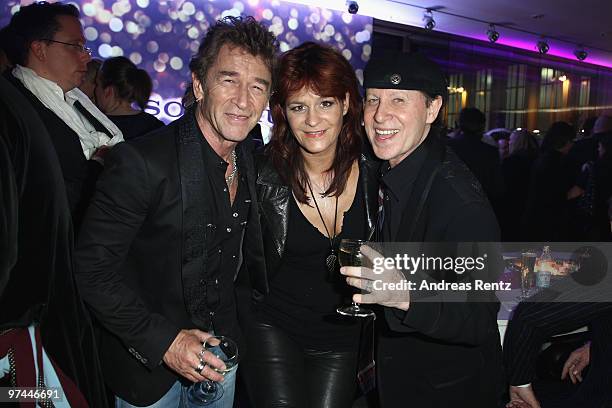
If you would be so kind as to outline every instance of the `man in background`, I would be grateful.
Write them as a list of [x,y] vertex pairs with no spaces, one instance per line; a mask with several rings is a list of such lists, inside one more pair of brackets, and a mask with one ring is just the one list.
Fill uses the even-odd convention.
[[500,155],[498,149],[482,141],[483,136],[485,129],[486,118],[484,114],[476,108],[465,108],[460,111],[459,122],[460,132],[453,138],[449,140],[448,144],[468,167],[480,183],[498,217],[500,213],[500,207],[504,192],[504,185],[500,162]]
[[90,58],[91,50],[86,45],[77,7],[69,4],[41,2],[22,7],[13,16],[8,27],[8,56],[15,66],[7,77],[30,102],[43,121],[55,148],[62,171],[74,224],[77,231],[82,217],[92,195],[96,180],[102,168],[104,151],[124,139],[121,132],[94,104],[79,88],[84,78]]

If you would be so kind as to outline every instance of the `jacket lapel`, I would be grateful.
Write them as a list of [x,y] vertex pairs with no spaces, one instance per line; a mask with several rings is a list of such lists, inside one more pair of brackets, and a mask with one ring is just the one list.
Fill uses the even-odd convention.
[[266,161],[259,173],[257,180],[257,184],[259,207],[266,223],[274,226],[273,237],[274,247],[279,258],[283,255],[288,228],[289,210],[289,201],[291,194],[289,187],[283,184],[278,174],[270,161]]
[[205,176],[204,171],[201,143],[201,134],[196,127],[195,112],[193,108],[188,110],[178,124],[176,141],[177,145],[178,164],[181,187],[182,213],[182,274],[183,288],[186,308],[193,322],[199,327],[206,327],[209,321],[199,318],[205,316],[199,311],[206,310],[206,291],[205,286],[200,284],[200,280],[205,276],[206,253],[205,247],[208,218],[205,213],[205,200],[203,186]]
[[376,231],[376,221],[378,214],[378,205],[379,175],[381,163],[374,160],[368,160],[364,154],[362,154],[359,162],[361,175],[361,179],[365,210],[366,212],[366,220],[368,227],[368,239],[370,241]]
[[250,198],[251,199],[248,222],[245,231],[245,239],[246,245],[242,245],[242,251],[244,258],[251,287],[261,294],[265,294],[269,293],[268,280],[265,265],[265,261],[259,209],[257,202],[256,177],[255,165],[253,158],[253,148],[254,143],[248,138],[242,145],[242,154],[244,167]]
[[260,223],[267,226],[265,230],[266,235],[265,239],[272,242],[272,249],[268,244],[265,249],[267,274],[269,281],[273,280],[280,264],[281,257],[284,252],[288,230],[289,210],[289,201],[291,197],[291,192],[288,186],[284,185],[281,180],[273,165],[264,155],[259,155],[257,164],[258,174],[256,186],[257,190],[258,208],[263,219]]

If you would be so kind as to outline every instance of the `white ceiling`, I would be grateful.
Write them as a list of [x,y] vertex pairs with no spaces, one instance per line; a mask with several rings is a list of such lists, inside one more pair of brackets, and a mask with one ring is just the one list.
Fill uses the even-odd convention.
[[[536,52],[535,44],[541,35],[546,37],[550,47],[549,54],[575,60],[573,53],[578,45],[583,45],[588,54],[585,62],[612,68],[612,0],[425,0],[356,0],[359,5],[359,14],[397,23],[423,27],[423,13],[425,8],[440,9],[432,12],[436,23],[435,30],[488,41],[486,34],[488,23],[497,23],[496,28],[500,35],[499,44],[509,45]],[[314,4],[345,11],[348,0],[291,0],[298,2]]]

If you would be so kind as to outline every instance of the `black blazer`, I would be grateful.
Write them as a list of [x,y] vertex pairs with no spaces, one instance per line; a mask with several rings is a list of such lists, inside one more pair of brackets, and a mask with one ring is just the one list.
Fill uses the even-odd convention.
[[58,157],[63,176],[71,213],[73,218],[73,223],[77,232],[84,214],[94,191],[96,181],[103,168],[101,164],[93,160],[87,160],[83,152],[79,137],[71,128],[52,111],[43,105],[18,79],[7,73],[5,76],[28,100],[39,115],[49,134]]
[[[502,382],[501,345],[496,321],[499,304],[493,294],[487,293],[470,294],[466,301],[452,303],[442,300],[434,302],[413,301],[407,312],[385,307],[381,334],[378,341],[377,368],[379,393],[383,407],[404,407],[410,405],[416,407],[473,407],[492,408],[501,400]],[[408,205],[404,210],[396,242],[442,243],[467,242],[493,242],[499,240],[499,230],[495,216],[479,184],[465,165],[438,137],[433,128],[421,147],[427,150],[427,156],[414,183]],[[431,188],[420,210],[419,205],[430,176],[437,167],[437,173],[432,181]],[[455,272],[430,276],[435,280],[456,280]],[[495,270],[493,265],[483,273],[485,279],[494,281]],[[480,248],[491,255],[495,248]]]
[[[210,223],[201,205],[203,176],[202,155],[194,112],[190,109],[182,118],[148,136],[115,146],[109,154],[93,200],[84,221],[76,252],[77,281],[84,297],[103,327],[101,338],[101,351],[106,381],[114,393],[131,404],[149,405],[158,400],[179,377],[162,363],[163,355],[181,329],[198,328],[206,330],[199,318],[187,311],[184,290],[194,280],[199,281],[201,269],[206,273],[204,236],[202,226]],[[265,293],[265,270],[251,260],[262,259],[261,239],[257,211],[250,210],[244,241],[255,244],[244,246],[245,272],[255,288]],[[215,332],[226,334],[240,342],[240,331],[237,324],[235,300],[232,296],[220,300],[219,310],[224,310],[225,319],[215,320]],[[250,195],[255,196],[254,166],[247,142],[239,144],[238,155],[243,158]],[[199,293],[188,293],[199,298],[206,297],[205,286]]]

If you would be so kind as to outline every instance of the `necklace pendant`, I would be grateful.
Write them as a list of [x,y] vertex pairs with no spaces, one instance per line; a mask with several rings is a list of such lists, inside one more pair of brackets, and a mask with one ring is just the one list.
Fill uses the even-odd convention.
[[332,273],[336,270],[335,269],[337,261],[337,256],[334,250],[332,249],[330,253],[326,258],[326,265],[329,272]]

